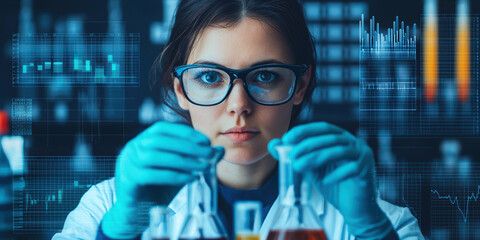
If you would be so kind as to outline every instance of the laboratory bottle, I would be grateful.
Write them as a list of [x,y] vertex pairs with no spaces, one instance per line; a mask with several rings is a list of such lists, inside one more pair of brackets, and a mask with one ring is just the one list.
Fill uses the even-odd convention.
[[236,240],[260,240],[261,213],[262,204],[258,201],[237,201],[234,205],[234,215],[235,237]]
[[310,195],[311,186],[306,174],[300,174],[293,171],[292,163],[288,156],[288,154],[292,148],[291,146],[277,146],[276,149],[279,155],[279,199],[282,203],[275,215],[276,220],[270,229],[267,240],[327,240],[326,236],[319,218],[314,211],[309,199]]
[[196,180],[187,185],[187,216],[183,225],[179,236],[179,240],[227,240],[227,233],[217,213],[217,191],[217,183],[215,158],[211,159],[201,159],[202,162],[207,162],[209,166],[206,171],[199,171],[195,172]]
[[149,234],[150,240],[171,240],[170,229],[170,215],[169,210],[167,206],[155,206],[150,209],[149,216],[150,216],[149,229]]
[[6,154],[2,145],[2,141],[4,137],[8,134],[8,115],[5,111],[0,111],[0,233],[1,239],[13,239],[13,176],[10,164]]

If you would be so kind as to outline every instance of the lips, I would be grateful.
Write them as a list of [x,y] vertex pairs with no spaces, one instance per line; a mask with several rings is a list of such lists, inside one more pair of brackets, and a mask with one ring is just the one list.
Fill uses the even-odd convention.
[[259,134],[259,131],[255,129],[244,126],[242,127],[234,127],[227,130],[220,134],[226,137],[231,141],[235,143],[238,143],[250,140]]

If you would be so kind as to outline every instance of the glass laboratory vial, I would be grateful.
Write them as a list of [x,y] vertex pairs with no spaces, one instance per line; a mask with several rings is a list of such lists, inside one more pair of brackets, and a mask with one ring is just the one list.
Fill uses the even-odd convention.
[[185,221],[179,236],[179,240],[227,240],[227,233],[217,214],[217,189],[216,168],[215,159],[209,160],[202,160],[210,163],[207,172],[196,172],[197,179],[187,186],[187,203],[188,213]]
[[235,220],[234,222],[235,230],[235,234],[236,240],[260,240],[261,213],[261,203],[258,201],[239,201],[235,203],[234,210],[234,216]]
[[267,240],[327,240],[326,236],[319,219],[315,213],[309,201],[310,187],[303,175],[294,172],[288,154],[292,148],[291,146],[276,146],[279,156],[279,190],[281,205],[277,214],[277,220],[272,226],[268,235]]
[[8,135],[8,116],[6,112],[0,110],[0,239],[13,239],[13,184],[13,175],[10,163],[2,145],[3,139],[3,135]]
[[149,235],[151,240],[170,240],[169,223],[169,216],[168,207],[164,206],[155,206],[150,209]]

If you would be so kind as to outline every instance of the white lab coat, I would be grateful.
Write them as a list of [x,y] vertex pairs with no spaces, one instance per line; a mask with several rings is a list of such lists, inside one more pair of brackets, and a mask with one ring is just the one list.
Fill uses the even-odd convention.
[[[98,227],[104,214],[110,209],[116,200],[114,189],[114,179],[112,178],[91,187],[84,195],[81,199],[78,206],[67,216],[62,232],[54,235],[52,240],[75,239],[95,239]],[[324,225],[325,232],[329,240],[354,240],[355,238],[349,232],[341,214],[332,205],[325,201],[323,197],[317,190],[312,191],[311,200],[315,203],[314,210],[322,221]],[[401,239],[415,240],[424,238],[419,228],[417,221],[408,208],[399,207],[378,198],[378,203],[380,207],[386,214]],[[172,221],[174,239],[177,238],[182,224],[186,216],[186,189],[184,186],[169,204],[169,208],[173,211]],[[280,205],[279,199],[277,198],[266,217],[261,229],[261,235],[262,239],[266,239],[270,227],[276,219],[274,219],[276,211]],[[142,234],[142,239],[148,239],[148,229]]]

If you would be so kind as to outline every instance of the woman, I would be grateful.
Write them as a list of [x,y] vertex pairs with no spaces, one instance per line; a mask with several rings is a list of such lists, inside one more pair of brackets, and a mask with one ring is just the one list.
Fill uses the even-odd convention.
[[131,239],[140,238],[139,221],[145,215],[140,213],[140,201],[154,199],[168,205],[174,215],[174,235],[178,233],[178,226],[185,215],[185,192],[178,189],[193,179],[192,172],[208,167],[198,159],[219,156],[217,175],[220,185],[219,213],[230,233],[232,224],[231,207],[235,200],[260,200],[264,211],[263,237],[273,220],[273,213],[277,207],[278,183],[275,145],[288,144],[293,146],[291,156],[295,170],[300,172],[311,171],[315,177],[313,183],[319,194],[314,198],[315,210],[323,221],[328,239],[423,239],[416,220],[407,208],[399,208],[376,197],[373,153],[366,144],[340,128],[323,122],[301,125],[292,128],[291,124],[310,98],[314,84],[316,59],[314,45],[304,19],[301,5],[295,0],[185,0],[180,2],[168,44],[154,65],[152,86],[154,91],[162,96],[162,101],[184,117],[190,125],[161,122],[154,125],[129,142],[122,151],[117,161],[115,178],[96,185],[85,194],[77,208],[69,214],[62,232],[53,239],[74,238]]

